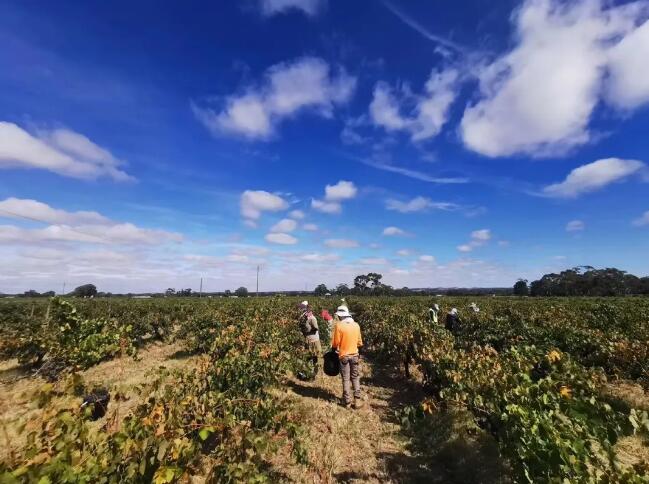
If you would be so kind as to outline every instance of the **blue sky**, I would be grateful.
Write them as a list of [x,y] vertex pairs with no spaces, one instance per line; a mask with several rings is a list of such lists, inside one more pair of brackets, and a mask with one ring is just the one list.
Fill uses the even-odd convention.
[[8,0],[0,8],[0,292],[54,289],[90,282],[109,292],[149,291],[198,286],[201,276],[206,290],[254,288],[256,267],[261,266],[261,290],[314,288],[317,284],[350,283],[355,275],[375,270],[394,286],[500,286],[576,265],[613,266],[641,275],[649,274],[649,134],[649,1],[621,2],[535,0],[503,1],[485,11],[484,2],[435,3],[423,1],[246,0],[226,2],[52,2]]

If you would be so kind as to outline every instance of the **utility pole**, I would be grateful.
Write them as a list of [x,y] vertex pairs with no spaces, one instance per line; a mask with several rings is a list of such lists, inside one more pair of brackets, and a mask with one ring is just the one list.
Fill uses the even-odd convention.
[[199,297],[200,298],[202,298],[203,279],[201,276],[200,282]]
[[62,292],[61,295],[65,295],[65,292],[66,282],[63,282]]
[[259,295],[259,273],[260,267],[261,266],[257,265],[257,269],[256,286],[256,297],[260,296]]

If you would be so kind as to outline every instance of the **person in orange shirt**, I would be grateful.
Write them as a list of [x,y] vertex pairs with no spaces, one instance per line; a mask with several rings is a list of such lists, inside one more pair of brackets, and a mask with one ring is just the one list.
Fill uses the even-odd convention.
[[[336,313],[340,321],[335,325],[331,346],[337,350],[340,361],[340,373],[342,378],[343,390],[343,400],[346,407],[360,408],[361,402],[360,369],[359,347],[363,344],[359,325],[353,319],[346,306],[339,306]],[[351,387],[353,387],[354,402],[352,402]]]

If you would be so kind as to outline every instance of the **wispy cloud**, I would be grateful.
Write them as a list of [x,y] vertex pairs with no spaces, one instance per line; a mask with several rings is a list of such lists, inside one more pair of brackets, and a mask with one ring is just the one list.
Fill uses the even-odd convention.
[[647,175],[647,167],[643,162],[636,160],[627,160],[616,158],[608,158],[599,160],[579,167],[572,170],[568,175],[564,181],[547,186],[543,190],[542,194],[549,197],[564,198],[576,198],[581,195],[601,189],[610,184],[622,181],[634,175],[641,174]]
[[425,38],[445,48],[458,53],[463,53],[466,49],[460,44],[442,36],[435,34],[423,26],[409,15],[397,7],[391,2],[387,0],[383,0],[382,2],[384,6],[404,23],[417,32]]
[[471,233],[471,239],[468,243],[457,246],[458,251],[466,253],[472,251],[476,248],[480,247],[486,244],[491,240],[492,236],[490,229],[479,229],[481,230],[476,230]]
[[273,137],[280,122],[308,109],[326,118],[330,118],[336,105],[344,104],[352,97],[356,84],[356,78],[350,75],[342,68],[334,69],[322,59],[314,57],[304,57],[293,61],[274,65],[266,71],[264,81],[256,86],[247,86],[239,93],[228,96],[220,110],[192,104],[192,108],[198,120],[215,135],[236,135],[252,140],[267,140]]
[[423,172],[394,165],[371,158],[367,158],[350,155],[345,155],[349,158],[366,165],[379,170],[395,173],[411,178],[430,183],[441,184],[461,184],[468,183],[470,180],[464,177],[436,177]]
[[13,123],[7,122],[0,122],[0,168],[19,168],[44,169],[65,176],[82,179],[96,179],[102,177],[107,177],[117,181],[132,181],[135,179],[120,168],[125,163],[116,158],[107,150],[96,144],[85,136],[67,129],[41,130],[32,134]]

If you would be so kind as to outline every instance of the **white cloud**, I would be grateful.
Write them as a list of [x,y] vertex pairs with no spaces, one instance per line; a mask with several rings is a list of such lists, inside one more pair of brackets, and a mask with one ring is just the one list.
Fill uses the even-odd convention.
[[550,185],[544,188],[543,192],[546,196],[562,198],[575,198],[585,193],[593,192],[606,186],[612,183],[622,181],[630,176],[646,170],[646,165],[640,161],[634,160],[625,160],[617,158],[600,159],[592,163],[581,166],[571,171],[563,182]]
[[312,199],[311,205],[313,209],[324,213],[333,214],[341,213],[342,207],[340,203],[336,202],[329,202],[320,200]]
[[325,199],[328,201],[340,201],[350,199],[355,197],[357,193],[357,189],[353,182],[341,180],[337,184],[333,185],[326,185],[325,190]]
[[327,247],[334,248],[354,248],[359,246],[359,243],[357,241],[348,239],[328,239],[323,242]]
[[436,259],[435,258],[434,256],[430,255],[422,255],[418,258],[421,262],[430,263],[434,263]]
[[276,233],[284,232],[285,233],[294,231],[297,227],[297,221],[290,219],[283,219],[274,225],[270,229],[271,232]]
[[85,211],[69,212],[62,210],[53,208],[46,204],[35,200],[25,199],[9,198],[0,202],[0,217],[21,219],[29,219],[52,224],[65,224],[69,225],[90,224],[98,224],[103,225],[112,223],[109,219],[98,213],[93,211]]
[[[636,28],[639,20],[646,17],[646,5],[640,2],[611,6],[610,2],[595,0],[577,0],[569,3],[556,0],[527,0],[514,16],[516,44],[512,50],[479,70],[478,75],[482,97],[476,104],[466,109],[461,124],[461,134],[464,142],[470,149],[491,157],[524,154],[549,157],[590,141],[593,137],[589,128],[591,117],[604,92],[609,103],[617,107],[635,108],[649,99],[649,68],[647,64],[647,25]],[[609,90],[603,90],[606,82]]]
[[382,233],[385,236],[401,236],[406,234],[406,232],[398,227],[391,226],[385,228]]
[[470,179],[463,177],[441,177],[433,176],[423,172],[406,168],[400,166],[396,166],[375,156],[370,158],[356,157],[350,157],[353,159],[367,166],[380,170],[392,173],[395,173],[414,179],[431,183],[440,184],[459,184],[468,183]]
[[468,243],[457,246],[457,250],[465,253],[470,252],[474,249],[482,246],[486,244],[491,240],[492,236],[490,229],[481,229],[471,232],[471,239]]
[[299,10],[309,16],[316,16],[321,10],[326,3],[326,0],[260,0],[261,9],[263,14],[267,16],[271,16],[279,13],[283,13],[292,10]]
[[649,19],[626,36],[616,45],[610,49],[608,59],[607,98],[610,103],[619,108],[626,109],[632,109],[649,102],[649,66],[647,62],[649,58]]
[[[459,72],[453,68],[445,70],[434,70],[426,84],[424,95],[413,95],[407,86],[403,88],[396,94],[386,83],[380,82],[376,84],[369,108],[369,112],[372,122],[388,131],[405,131],[409,133],[413,142],[428,139],[437,135],[447,121],[449,109],[456,96],[459,85]],[[401,114],[405,110],[407,114]]]
[[357,262],[362,265],[369,265],[371,266],[386,265],[390,263],[384,258],[362,258],[357,261]]
[[407,257],[411,255],[412,255],[412,251],[408,249],[401,249],[396,252],[397,254],[398,255],[402,257]]
[[294,237],[285,233],[270,233],[265,236],[265,240],[270,243],[278,244],[283,245],[294,245],[299,241]]
[[247,190],[241,195],[240,204],[241,215],[245,218],[254,221],[260,218],[262,212],[266,211],[273,212],[284,210],[288,207],[288,202],[279,196],[265,191],[257,191]]
[[305,254],[299,257],[301,261],[310,262],[316,262],[320,263],[325,262],[334,262],[340,260],[340,255],[335,254],[308,253],[310,254]]
[[380,126],[389,131],[395,131],[407,129],[408,121],[402,117],[399,111],[399,105],[390,88],[386,83],[378,83],[375,87],[372,100],[369,108],[370,116],[374,124]]
[[324,213],[333,214],[337,214],[342,212],[342,201],[354,198],[358,191],[353,182],[341,180],[336,185],[326,185],[325,190],[325,195],[324,200],[312,199],[311,205],[313,209]]
[[638,226],[645,226],[649,225],[649,211],[645,211],[643,215],[633,221],[633,225]]
[[429,210],[437,210],[450,211],[458,209],[460,205],[448,202],[434,202],[428,198],[420,196],[418,196],[409,201],[405,202],[393,199],[388,199],[386,202],[386,209],[396,211],[403,213],[423,212]]
[[299,210],[294,210],[289,213],[289,217],[290,217],[297,220],[301,220],[305,218],[305,214],[303,211]]
[[475,240],[485,242],[491,239],[491,233],[489,229],[480,229],[482,230],[477,230],[472,232],[471,234],[471,238]]
[[315,232],[319,230],[318,226],[317,225],[312,223],[308,223],[303,225],[303,230],[308,231]]
[[135,179],[119,168],[124,163],[117,159],[109,152],[94,143],[85,136],[66,129],[44,130],[31,134],[15,124],[7,122],[0,122],[0,168],[20,168],[43,169],[65,176],[83,179],[96,179],[100,177],[107,177],[117,181],[131,181]]
[[566,226],[565,230],[568,232],[576,232],[583,231],[585,228],[585,224],[583,221],[579,220],[574,220],[569,222]]
[[355,88],[356,79],[341,69],[336,74],[323,59],[312,57],[304,57],[291,62],[276,64],[267,70],[264,81],[261,86],[247,88],[242,94],[235,94],[226,98],[225,105],[219,112],[207,107],[193,106],[194,114],[213,134],[235,134],[251,139],[269,139],[274,133],[277,125],[284,119],[292,117],[305,110],[311,110],[324,117],[330,118],[336,105],[346,103],[351,97]]
[[116,223],[110,226],[94,225],[81,225],[77,226],[61,225],[53,225],[40,229],[28,229],[7,225],[0,225],[0,243],[23,244],[29,244],[49,242],[79,242],[99,244],[124,244],[128,245],[145,244],[158,244],[168,242],[181,242],[184,238],[178,233],[141,228],[129,223]]
[[0,225],[0,243],[9,244],[36,244],[52,242],[75,242],[101,244],[150,245],[160,244],[168,242],[182,242],[183,236],[179,233],[160,230],[142,228],[130,223],[116,222],[94,211],[84,211],[70,212],[52,207],[40,201],[10,198],[0,202],[0,218],[20,219],[24,218],[46,224],[51,224],[43,228],[31,229],[10,225]]

